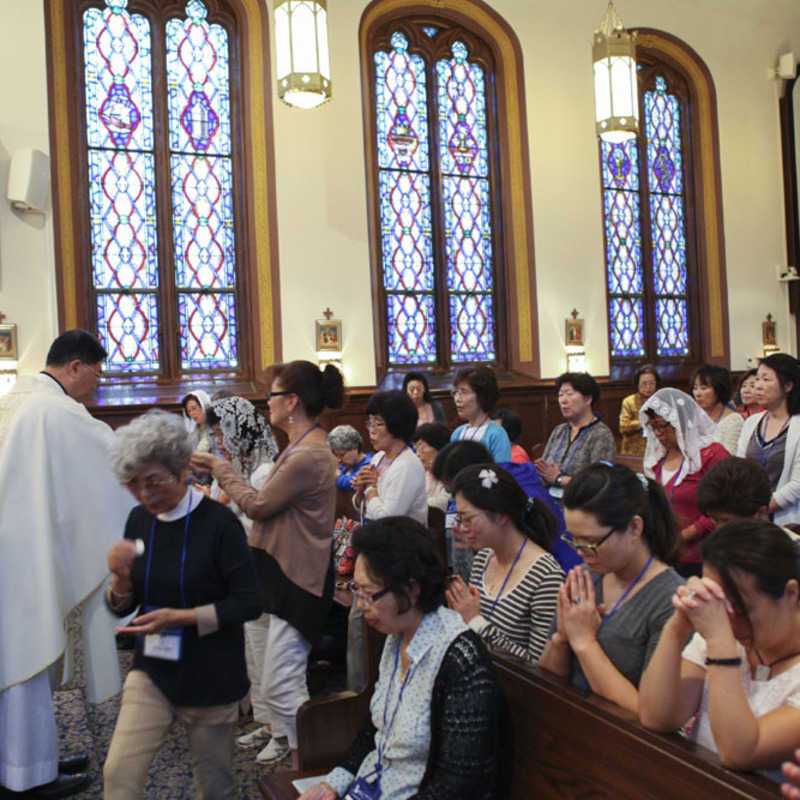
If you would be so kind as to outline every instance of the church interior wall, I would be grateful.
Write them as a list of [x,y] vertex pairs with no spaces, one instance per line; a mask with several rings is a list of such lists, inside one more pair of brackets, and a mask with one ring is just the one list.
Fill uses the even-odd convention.
[[[794,323],[789,313],[785,286],[776,281],[775,268],[786,261],[778,113],[778,82],[766,78],[780,53],[792,49],[800,56],[800,15],[795,0],[675,0],[667,5],[659,0],[619,1],[618,8],[626,26],[655,28],[676,35],[697,51],[711,72],[717,93],[732,369],[743,369],[748,356],[759,355],[761,322],[769,311],[777,321],[778,345],[794,353]],[[334,100],[311,112],[287,108],[273,95],[283,357],[314,358],[314,322],[328,306],[343,323],[343,358],[348,384],[365,386],[375,384],[374,350],[357,28],[365,0],[331,0],[328,13]],[[571,0],[550,4],[517,0],[493,0],[492,6],[516,32],[523,50],[533,207],[541,375],[549,378],[564,370],[563,321],[573,307],[585,318],[588,368],[598,376],[608,373],[600,183],[595,139],[590,54],[591,33],[601,19],[605,4]],[[0,310],[19,326],[21,373],[38,370],[57,327],[51,209],[43,217],[12,211],[4,198],[10,154],[21,147],[49,150],[43,0],[4,0],[0,9],[0,158]]]

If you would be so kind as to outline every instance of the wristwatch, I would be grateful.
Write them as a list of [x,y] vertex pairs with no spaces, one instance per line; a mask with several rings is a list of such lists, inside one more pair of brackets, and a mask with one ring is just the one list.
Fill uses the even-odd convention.
[[553,482],[553,485],[559,488],[562,488],[562,481],[563,473],[560,473],[555,479]]

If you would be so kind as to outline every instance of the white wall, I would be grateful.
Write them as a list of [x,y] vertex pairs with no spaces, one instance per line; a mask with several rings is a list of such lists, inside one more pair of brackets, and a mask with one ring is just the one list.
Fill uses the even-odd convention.
[[5,199],[11,155],[18,149],[33,147],[49,153],[44,19],[42,3],[29,0],[3,0],[0,10],[0,117],[0,310],[8,318],[4,321],[17,323],[20,349],[19,369],[23,372],[34,372],[41,368],[49,345],[57,332],[57,323],[52,235],[52,212],[42,215],[14,211]]
[[[784,287],[774,279],[775,265],[786,261],[776,83],[765,76],[778,54],[792,48],[800,55],[800,9],[795,0],[620,0],[618,7],[626,25],[666,30],[689,43],[705,61],[714,79],[718,101],[732,365],[736,370],[760,350],[761,322],[769,311],[778,322],[779,345],[793,352],[794,335]],[[374,384],[374,347],[364,175],[364,155],[357,25],[367,0],[336,0],[329,9],[334,99],[329,104],[310,112],[291,110],[275,99],[276,177],[284,358],[313,357],[314,321],[328,305],[343,322],[345,368],[350,385]],[[563,320],[575,306],[585,319],[589,368],[598,375],[608,371],[599,174],[594,136],[590,52],[591,33],[601,20],[605,3],[568,0],[555,4],[526,0],[493,0],[492,5],[516,31],[523,48],[527,99],[542,374],[550,377],[563,370]],[[2,0],[0,16],[0,185],[5,186],[8,153],[24,145],[47,150],[46,89],[42,0]],[[24,371],[38,369],[55,328],[51,214],[43,230],[32,226],[0,202],[0,309],[20,325]]]

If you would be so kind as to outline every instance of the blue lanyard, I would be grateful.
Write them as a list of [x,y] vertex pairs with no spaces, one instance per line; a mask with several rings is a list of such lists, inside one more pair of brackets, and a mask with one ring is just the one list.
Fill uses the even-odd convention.
[[[499,602],[509,580],[514,568],[519,560],[528,540],[526,537],[518,551],[514,560],[492,605],[487,618],[490,620]],[[488,559],[482,574],[482,580],[488,566],[489,562]]]
[[320,427],[318,423],[315,423],[302,434],[294,444],[287,448],[284,458],[290,454],[303,440],[303,439],[315,429]]
[[[676,481],[679,476],[686,457],[682,457],[680,465],[671,478],[667,483],[672,483],[668,497],[668,499],[671,505],[674,498],[676,487]],[[662,483],[661,478],[663,470],[664,459],[658,464],[658,473],[657,478],[659,483]]]
[[767,413],[761,422],[765,422],[763,429],[763,433],[758,433],[758,438],[760,446],[760,452],[759,459],[762,466],[766,469],[770,453],[776,444],[778,439],[786,429],[792,416],[788,416],[776,436],[767,444],[765,440],[766,431],[769,420],[769,413]]
[[640,572],[633,581],[626,589],[614,605],[610,612],[601,619],[600,628],[602,628],[603,624],[614,614],[617,609],[624,601],[646,572],[653,560],[654,556],[652,554]]
[[[592,422],[582,428],[579,432],[575,440],[571,442],[567,441],[567,446],[561,457],[565,457],[572,446],[574,446],[568,457],[558,465],[562,472],[566,472],[569,465],[573,460],[578,451],[578,444],[585,433],[599,420],[596,416]],[[569,423],[566,423],[567,426],[559,440],[557,447],[555,448],[555,452],[559,451],[565,439],[569,436],[570,430]]]
[[[382,729],[384,746],[388,741],[389,733],[393,727],[397,713],[401,704],[403,695],[412,673],[415,671],[415,665],[411,665],[405,675],[399,691],[398,699],[388,725],[387,722],[388,706],[391,692],[391,688],[398,668],[402,643],[399,642],[397,647],[394,667],[391,678],[387,686],[386,697],[384,707]],[[379,745],[377,748],[377,762],[375,768],[379,781],[382,769],[383,746]]]
[[[186,604],[184,590],[185,566],[187,550],[189,521],[191,513],[191,500],[192,494],[191,489],[187,492],[188,498],[186,519],[184,529],[184,534],[182,551],[179,588],[180,588],[181,607],[186,609]],[[149,605],[149,583],[150,577],[152,556],[154,543],[154,534],[157,520],[154,516],[151,527],[145,580],[144,595],[144,606],[146,609]]]

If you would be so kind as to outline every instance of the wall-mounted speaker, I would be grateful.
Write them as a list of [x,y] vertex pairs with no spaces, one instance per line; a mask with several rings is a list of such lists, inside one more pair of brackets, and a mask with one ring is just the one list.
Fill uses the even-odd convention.
[[12,155],[8,179],[7,198],[13,207],[20,210],[43,212],[46,204],[50,182],[50,161],[48,155],[37,149],[28,148],[15,151]]

